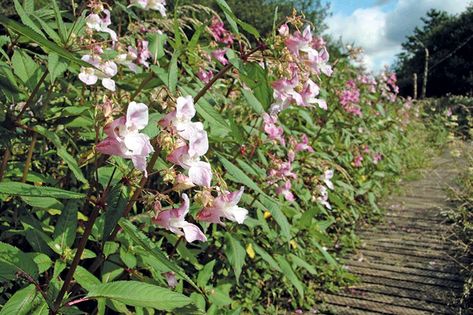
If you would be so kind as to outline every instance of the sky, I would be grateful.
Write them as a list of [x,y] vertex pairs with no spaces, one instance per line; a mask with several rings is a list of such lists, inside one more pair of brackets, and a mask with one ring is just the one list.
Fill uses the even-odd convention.
[[385,64],[392,65],[396,56],[401,50],[401,44],[407,35],[411,34],[415,26],[422,26],[420,18],[424,16],[429,9],[433,8],[446,11],[452,14],[461,13],[473,0],[323,0],[330,3],[332,16],[327,19],[328,28],[327,33],[337,39],[341,37],[345,44],[353,43],[357,46],[363,48],[365,55],[363,62],[370,71],[377,72],[383,69]]

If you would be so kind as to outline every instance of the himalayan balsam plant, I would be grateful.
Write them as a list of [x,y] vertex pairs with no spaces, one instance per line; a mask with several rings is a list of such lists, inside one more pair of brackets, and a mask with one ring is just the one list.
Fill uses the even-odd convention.
[[396,75],[386,70],[377,78],[352,63],[357,54],[326,42],[301,15],[294,14],[281,20],[276,13],[273,33],[264,39],[256,28],[238,18],[224,0],[217,0],[220,12],[198,5],[176,5],[172,13],[164,0],[109,1],[91,0],[81,6],[61,7],[54,0],[39,8],[35,1],[13,1],[21,22],[0,15],[4,30],[0,38],[1,123],[3,160],[0,166],[1,229],[0,282],[0,314],[153,314],[159,312],[213,314],[273,313],[313,308],[317,291],[349,283],[354,279],[344,268],[338,257],[355,244],[354,223],[379,213],[376,203],[387,183],[394,181],[405,165],[401,157],[409,152],[409,135],[421,125],[412,104],[397,97]]

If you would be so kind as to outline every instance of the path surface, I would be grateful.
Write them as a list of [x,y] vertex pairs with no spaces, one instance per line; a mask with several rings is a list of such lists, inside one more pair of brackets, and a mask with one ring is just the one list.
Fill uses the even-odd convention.
[[345,262],[349,270],[360,277],[361,283],[335,294],[321,294],[325,303],[326,314],[354,315],[399,314],[406,315],[429,314],[456,314],[454,298],[461,292],[462,284],[459,261],[453,257],[455,248],[449,238],[453,232],[441,213],[453,205],[448,203],[446,189],[451,185],[460,168],[451,156],[447,153],[434,160],[430,169],[423,172],[422,178],[405,184],[402,195],[394,196],[388,199],[386,203],[387,211],[385,219],[380,223],[373,226],[362,227],[359,231],[362,247]]

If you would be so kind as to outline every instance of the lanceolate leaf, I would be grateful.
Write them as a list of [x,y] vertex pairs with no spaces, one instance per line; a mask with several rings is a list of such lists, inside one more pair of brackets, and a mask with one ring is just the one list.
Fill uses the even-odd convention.
[[18,196],[43,197],[49,197],[61,199],[80,199],[85,198],[85,194],[64,190],[58,188],[42,186],[36,186],[18,182],[0,182],[0,193],[2,194]]
[[73,245],[76,233],[77,221],[78,203],[73,201],[69,200],[65,205],[62,211],[55,228],[54,235],[54,241],[60,246],[62,250],[69,248]]
[[31,314],[30,312],[34,306],[35,299],[40,298],[42,299],[39,292],[36,291],[36,287],[32,284],[16,292],[7,302],[0,311],[0,315],[13,315],[11,314],[20,315],[24,315]]
[[264,195],[264,193],[254,181],[250,178],[239,168],[232,163],[227,159],[224,157],[219,155],[219,158],[223,165],[233,178],[239,182],[240,183],[252,189],[256,192],[261,194]]
[[292,284],[297,290],[302,300],[304,297],[304,286],[297,276],[288,262],[284,257],[280,255],[276,255],[275,258],[278,261],[279,265],[283,271],[284,275]]
[[56,134],[41,126],[36,126],[34,130],[49,139],[56,146],[57,150],[57,154],[64,160],[71,170],[76,178],[83,183],[87,184],[88,182],[82,173],[78,164],[74,157],[70,154],[62,144],[60,138]]
[[146,250],[171,271],[175,272],[179,276],[184,279],[195,288],[200,291],[200,289],[185,273],[178,265],[168,259],[155,245],[149,238],[140,231],[129,221],[122,218],[119,222],[119,225],[122,227],[126,234],[128,234],[136,244],[142,246]]
[[26,37],[30,40],[40,45],[42,49],[48,52],[52,51],[56,53],[66,59],[81,66],[87,67],[91,67],[91,65],[83,61],[70,52],[54,43],[46,39],[30,28],[6,17],[0,14],[0,24],[1,24],[17,33]]
[[18,272],[26,274],[34,278],[38,275],[38,268],[31,255],[24,253],[17,248],[11,245],[1,242],[0,243],[0,280],[12,280],[16,278]]
[[128,305],[140,307],[150,307],[159,310],[170,311],[176,308],[185,306],[191,303],[192,301],[189,297],[165,288],[159,287],[151,284],[135,281],[118,281],[114,282],[97,285],[90,290],[87,297],[95,299],[100,298],[106,298],[120,302]]
[[231,265],[234,270],[236,279],[238,284],[240,275],[242,271],[242,268],[245,262],[246,251],[239,241],[232,237],[230,233],[225,233],[226,248],[225,253]]

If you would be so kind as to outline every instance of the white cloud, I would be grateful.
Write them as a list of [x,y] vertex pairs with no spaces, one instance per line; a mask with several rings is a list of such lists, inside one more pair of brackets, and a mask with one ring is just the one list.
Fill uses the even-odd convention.
[[346,44],[352,43],[363,48],[366,55],[364,60],[368,69],[374,71],[382,69],[385,64],[391,64],[394,60],[395,55],[401,51],[401,44],[404,40],[406,35],[410,34],[414,28],[422,24],[421,19],[429,9],[433,8],[447,11],[448,13],[455,14],[463,11],[471,0],[398,0],[393,10],[386,12],[378,5],[367,8],[361,8],[354,11],[348,16],[341,14],[335,14],[327,19],[329,28],[327,32],[336,38],[341,37]]

